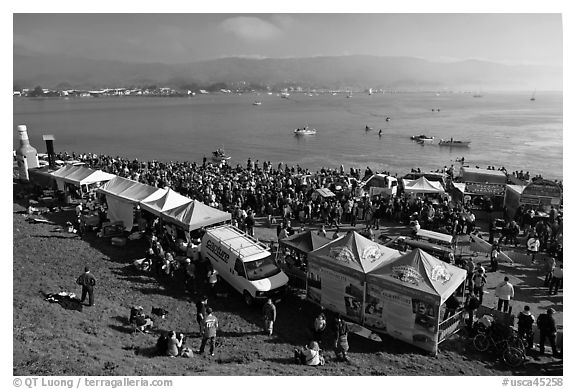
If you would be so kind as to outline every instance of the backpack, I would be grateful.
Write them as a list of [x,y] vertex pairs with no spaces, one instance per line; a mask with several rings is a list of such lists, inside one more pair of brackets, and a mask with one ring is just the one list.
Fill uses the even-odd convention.
[[533,323],[534,323],[534,319],[532,315],[529,315],[521,313],[518,317],[518,327],[527,328],[531,328]]

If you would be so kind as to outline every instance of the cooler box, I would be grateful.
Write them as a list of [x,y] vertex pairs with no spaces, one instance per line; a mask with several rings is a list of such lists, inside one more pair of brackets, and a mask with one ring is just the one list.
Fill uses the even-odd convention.
[[122,247],[126,245],[127,239],[123,237],[114,237],[110,239],[113,246],[117,246]]

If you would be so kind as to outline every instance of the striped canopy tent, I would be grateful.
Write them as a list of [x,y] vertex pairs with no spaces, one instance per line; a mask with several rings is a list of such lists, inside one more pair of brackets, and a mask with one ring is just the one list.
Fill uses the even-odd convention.
[[147,211],[157,216],[162,217],[164,216],[166,212],[173,209],[192,202],[190,198],[183,196],[171,189],[168,189],[162,196],[158,198],[154,198],[154,195],[152,199],[148,198],[141,201],[140,205],[142,209]]
[[181,205],[163,212],[163,218],[174,223],[188,231],[192,231],[201,228],[224,222],[231,220],[231,214],[206,205],[203,203],[196,200]]

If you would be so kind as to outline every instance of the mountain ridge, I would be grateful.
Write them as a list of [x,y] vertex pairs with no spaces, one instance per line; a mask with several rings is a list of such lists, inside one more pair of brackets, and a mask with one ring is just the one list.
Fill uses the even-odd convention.
[[273,58],[230,57],[179,64],[126,62],[120,61],[91,59],[52,54],[42,54],[15,47],[13,59],[13,83],[26,87],[40,86],[53,89],[59,85],[69,85],[74,88],[153,85],[169,86],[178,88],[187,85],[205,86],[216,83],[230,84],[243,82],[256,85],[277,87],[290,86],[337,89],[344,88],[423,89],[458,89],[475,90],[479,89],[516,90],[562,90],[562,68],[542,65],[510,65],[478,60],[466,60],[454,62],[436,62],[414,57],[406,57],[362,55]]

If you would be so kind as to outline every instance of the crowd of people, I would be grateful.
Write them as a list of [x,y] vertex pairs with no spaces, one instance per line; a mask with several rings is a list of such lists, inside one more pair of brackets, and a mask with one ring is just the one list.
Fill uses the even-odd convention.
[[[386,220],[454,235],[469,234],[476,230],[475,214],[471,208],[444,195],[422,198],[403,195],[392,197],[372,197],[358,191],[360,182],[375,173],[368,166],[364,172],[359,169],[321,169],[315,173],[297,165],[292,167],[279,163],[275,168],[270,162],[248,159],[246,166],[208,163],[206,157],[200,165],[194,162],[148,162],[91,154],[62,155],[58,158],[70,157],[85,162],[88,166],[150,185],[163,188],[169,187],[183,195],[232,214],[232,224],[254,236],[255,217],[265,217],[269,226],[277,224],[277,235],[279,239],[295,233],[292,222],[302,227],[320,223],[319,234],[327,235],[326,228],[336,228],[336,232],[328,238],[335,238],[343,224],[355,228],[360,221],[364,224],[363,234],[374,240],[374,231],[379,229],[382,221]],[[141,230],[145,232],[149,243],[146,260],[139,264],[162,277],[180,278],[192,295],[207,293],[214,297],[217,274],[208,260],[200,255],[200,231],[184,246],[170,226],[158,218],[141,221]],[[491,270],[498,270],[498,249],[508,244],[518,245],[521,233],[526,237],[528,253],[547,251],[555,261],[562,262],[562,215],[553,206],[548,220],[537,218],[532,209],[521,207],[512,220],[505,220],[503,228],[497,228],[495,219],[490,226],[490,243],[494,243],[495,255],[491,254]],[[467,297],[462,306],[470,312],[470,326],[474,311],[482,302],[487,271],[481,266],[474,266],[471,260],[456,263],[467,270]],[[322,349],[322,334],[326,327],[326,316],[322,311],[315,319],[311,343],[295,352],[295,357],[307,364],[323,364]],[[201,353],[208,344],[213,355],[218,321],[204,299],[200,299],[197,318],[202,337]],[[337,337],[334,347],[339,359],[348,360],[347,328],[344,321],[337,318],[335,326]],[[551,293],[557,293],[562,280],[562,265],[547,264],[545,268],[546,283]],[[514,289],[506,276],[498,287],[498,310],[508,312],[510,300],[514,297]],[[276,319],[276,309],[265,303],[264,330],[270,336],[273,332],[273,324]],[[182,353],[182,339],[174,331],[166,340],[167,354],[173,356],[175,347]],[[445,318],[455,312],[460,305],[454,298],[446,307]],[[330,188],[337,196],[327,197],[315,194],[318,188]],[[529,180],[529,172],[513,172],[514,177]],[[453,167],[440,170],[453,177]],[[137,215],[138,220],[147,219],[142,215]]]

